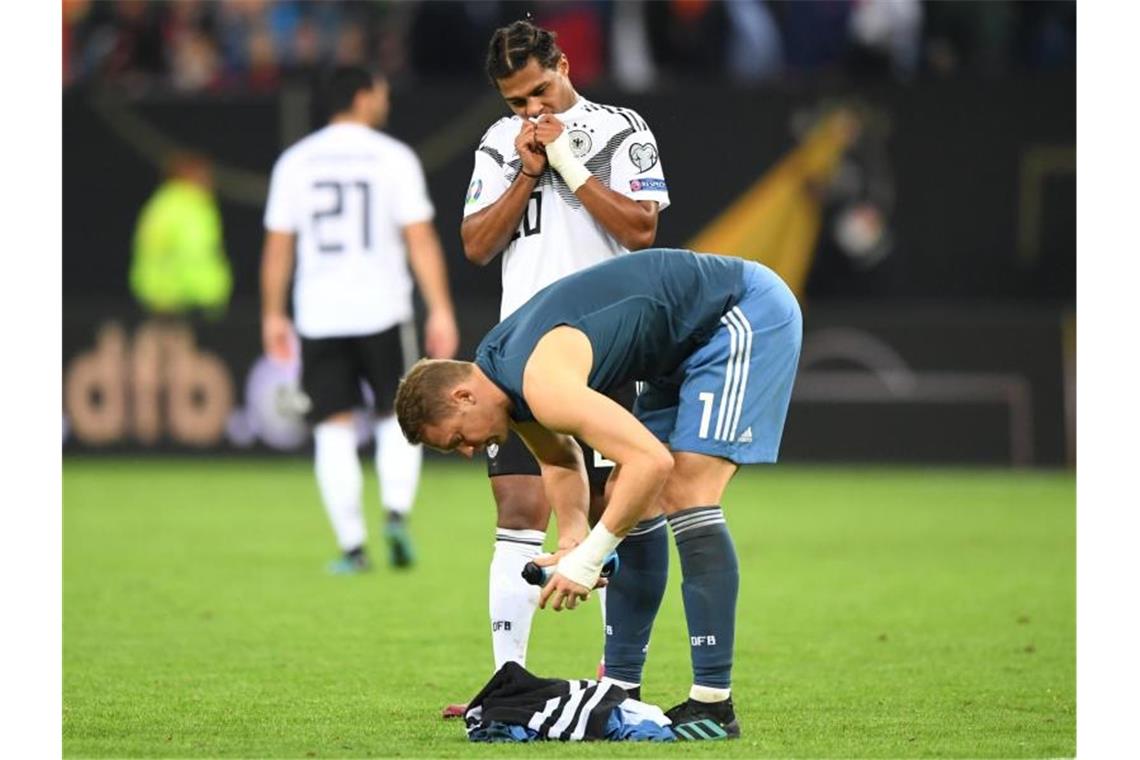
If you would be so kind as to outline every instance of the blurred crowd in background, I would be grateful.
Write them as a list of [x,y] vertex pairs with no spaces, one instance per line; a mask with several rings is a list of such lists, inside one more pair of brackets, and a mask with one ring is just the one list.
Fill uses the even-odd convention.
[[686,80],[723,80],[745,85],[813,76],[908,80],[959,75],[987,76],[1076,68],[1075,2],[922,2],[915,0],[552,0],[545,2],[462,0],[63,0],[63,86],[109,85],[133,92],[271,92],[288,79],[305,79],[332,62],[380,67],[397,84],[480,79],[486,41],[495,28],[530,14],[536,23],[556,31],[571,61],[576,85],[610,84],[635,92]]

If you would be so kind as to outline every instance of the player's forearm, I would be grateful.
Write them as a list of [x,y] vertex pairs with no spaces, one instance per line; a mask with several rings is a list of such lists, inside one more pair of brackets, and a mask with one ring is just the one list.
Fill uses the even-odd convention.
[[621,463],[621,476],[615,483],[606,508],[600,521],[614,536],[623,537],[642,519],[644,515],[657,501],[661,491],[672,469],[673,461],[671,455],[664,448],[661,454],[640,456]]
[[441,246],[433,225],[429,222],[424,222],[409,229],[406,234],[408,246],[408,260],[427,309],[434,311],[439,310],[451,312],[453,309],[447,277],[447,269]]
[[594,178],[581,185],[575,193],[593,218],[614,238],[631,251],[651,247],[655,240],[657,223],[656,214],[638,202],[612,190]]
[[621,463],[622,471],[601,519],[581,542],[559,562],[558,570],[564,577],[586,588],[591,588],[596,581],[607,556],[617,548],[623,538],[641,519],[651,505],[659,498],[660,492],[672,468],[672,458],[667,451],[660,457],[633,458]]
[[521,438],[539,464],[545,494],[558,520],[560,542],[563,538],[579,542],[588,532],[589,486],[581,447],[573,438],[567,435],[554,433],[537,422],[513,423],[512,427]]
[[293,255],[291,239],[285,240],[271,233],[266,238],[263,250],[260,277],[262,315],[283,315],[287,314],[288,288],[293,272]]
[[577,543],[584,539],[589,531],[588,517],[589,499],[589,489],[584,466],[575,467],[542,465],[541,468],[544,490],[557,520],[559,541],[568,540]]
[[507,247],[525,212],[538,179],[520,172],[506,192],[490,206],[465,218],[461,225],[461,235],[465,254],[469,261],[481,266],[490,262],[499,253]]

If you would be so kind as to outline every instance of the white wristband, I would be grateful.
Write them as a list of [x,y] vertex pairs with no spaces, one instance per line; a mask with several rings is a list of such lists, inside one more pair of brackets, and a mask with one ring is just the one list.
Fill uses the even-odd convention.
[[562,177],[572,192],[576,192],[592,175],[587,167],[573,154],[567,130],[563,131],[553,142],[546,146],[546,152],[549,163]]
[[610,533],[603,523],[598,522],[583,542],[561,559],[557,566],[557,572],[566,578],[588,589],[592,589],[597,582],[606,557],[616,549],[622,539]]

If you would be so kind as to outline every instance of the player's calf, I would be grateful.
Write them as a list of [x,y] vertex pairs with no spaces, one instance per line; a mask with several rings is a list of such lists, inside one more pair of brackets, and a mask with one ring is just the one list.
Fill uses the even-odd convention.
[[664,516],[641,521],[627,536],[617,548],[621,570],[609,582],[606,601],[607,611],[605,647],[605,677],[629,691],[639,688],[653,624],[664,594],[668,573],[668,540]]
[[729,700],[733,656],[736,604],[739,585],[739,562],[720,506],[690,508],[671,513],[668,518],[678,550],[683,578],[682,593],[690,641],[690,649],[694,680],[690,698],[702,704]]

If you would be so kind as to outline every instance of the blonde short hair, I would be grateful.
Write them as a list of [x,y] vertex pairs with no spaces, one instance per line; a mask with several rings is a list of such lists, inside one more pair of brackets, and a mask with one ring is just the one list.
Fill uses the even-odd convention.
[[400,427],[407,440],[414,445],[420,443],[423,428],[450,416],[455,410],[448,394],[457,384],[470,377],[474,365],[467,361],[422,359],[417,361],[400,382],[396,393],[395,410]]

